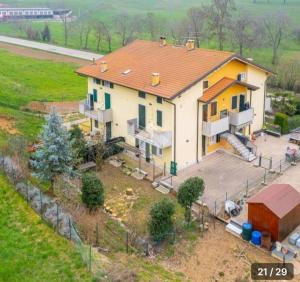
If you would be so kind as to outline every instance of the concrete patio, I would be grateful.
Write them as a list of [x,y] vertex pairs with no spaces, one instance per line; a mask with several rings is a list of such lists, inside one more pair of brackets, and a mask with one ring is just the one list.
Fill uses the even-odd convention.
[[205,183],[205,191],[201,200],[206,203],[212,211],[214,208],[215,202],[216,200],[218,205],[226,199],[226,192],[228,197],[230,197],[242,191],[246,191],[246,184],[248,179],[251,182],[256,181],[263,178],[264,172],[264,168],[259,168],[235,155],[226,152],[222,150],[219,150],[207,156],[198,164],[192,166],[179,172],[177,177],[173,177],[173,185],[175,190],[178,190],[180,183],[181,183],[190,177],[198,176],[204,179]]

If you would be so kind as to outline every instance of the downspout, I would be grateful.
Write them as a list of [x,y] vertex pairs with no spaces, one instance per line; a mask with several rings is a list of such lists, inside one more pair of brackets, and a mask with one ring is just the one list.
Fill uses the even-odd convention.
[[264,98],[263,113],[263,127],[265,123],[265,114],[266,100],[267,89],[266,88],[267,83],[265,80],[264,85]]
[[197,100],[197,126],[196,133],[197,131],[196,144],[196,160],[198,164],[199,162],[198,154],[199,152],[199,148],[198,150],[199,142],[199,100]]
[[[252,90],[250,90],[250,109],[252,106]],[[249,124],[249,136],[251,133],[251,124]],[[253,117],[254,119],[254,116]]]
[[174,130],[173,128],[174,134],[174,152],[173,161],[176,162],[176,104],[167,100],[163,100],[170,104],[174,106]]

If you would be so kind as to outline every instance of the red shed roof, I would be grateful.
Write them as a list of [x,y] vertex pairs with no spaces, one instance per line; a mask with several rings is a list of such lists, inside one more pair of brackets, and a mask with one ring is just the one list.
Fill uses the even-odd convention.
[[267,207],[276,215],[280,218],[282,218],[297,206],[300,205],[300,193],[290,185],[286,184],[273,184],[261,192],[250,198],[247,202],[250,203],[259,203],[263,204]]

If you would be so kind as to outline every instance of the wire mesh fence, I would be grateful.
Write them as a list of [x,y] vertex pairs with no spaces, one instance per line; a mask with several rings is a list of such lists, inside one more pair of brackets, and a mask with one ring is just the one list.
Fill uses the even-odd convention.
[[300,161],[300,157],[296,157],[292,159],[285,157],[275,162],[268,163],[267,168],[264,168],[264,171],[258,173],[255,178],[248,179],[243,183],[241,183],[240,190],[234,193],[229,193],[225,191],[223,193],[220,197],[216,198],[214,202],[214,206],[210,208],[214,216],[217,216],[221,218],[225,218],[225,201],[230,200],[242,206],[245,204],[246,199],[250,197],[255,193],[256,193],[264,187],[270,183],[281,174],[285,172],[286,170]]

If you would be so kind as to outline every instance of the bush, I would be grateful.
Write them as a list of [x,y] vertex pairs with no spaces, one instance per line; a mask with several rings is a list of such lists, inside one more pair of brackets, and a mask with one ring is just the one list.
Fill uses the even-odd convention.
[[82,200],[86,205],[89,209],[91,211],[103,205],[104,201],[104,192],[103,185],[100,179],[93,173],[88,173],[83,175],[82,180]]
[[201,178],[197,177],[191,177],[181,184],[179,188],[177,198],[178,196],[178,202],[184,209],[185,207],[185,217],[187,222],[191,222],[191,209],[192,205],[203,193],[205,186],[204,187],[204,182]]
[[173,231],[173,227],[174,223],[173,220],[173,216],[175,212],[175,208],[174,203],[173,203],[169,200],[165,198],[164,199],[154,204],[150,212],[150,219],[149,226],[150,234],[153,238],[153,240],[157,242],[166,239],[167,236]]
[[291,131],[297,128],[300,128],[300,115],[296,115],[292,117],[289,117],[288,121],[289,127],[289,131]]
[[281,133],[283,134],[287,134],[289,131],[288,116],[285,114],[279,112],[275,114],[274,124],[275,124],[279,125],[281,129]]

